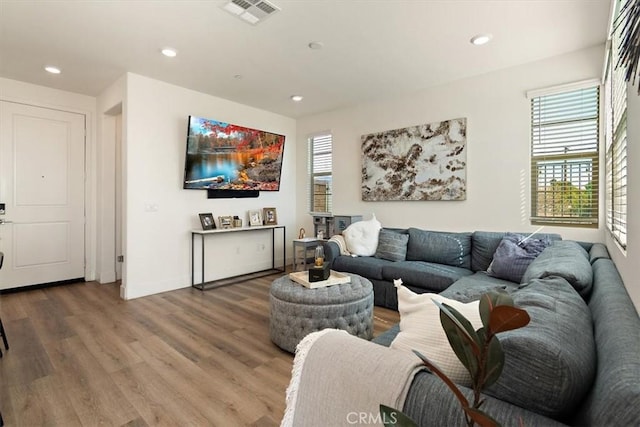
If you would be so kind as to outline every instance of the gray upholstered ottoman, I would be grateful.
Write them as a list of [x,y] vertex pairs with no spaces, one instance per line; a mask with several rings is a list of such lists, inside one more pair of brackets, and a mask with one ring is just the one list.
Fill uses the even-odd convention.
[[350,274],[351,278],[350,283],[314,289],[309,289],[290,280],[288,276],[283,276],[272,283],[270,291],[270,336],[272,341],[281,348],[293,354],[298,343],[309,333],[327,328],[341,329],[361,338],[371,339],[373,332],[373,288],[370,281],[357,275]]

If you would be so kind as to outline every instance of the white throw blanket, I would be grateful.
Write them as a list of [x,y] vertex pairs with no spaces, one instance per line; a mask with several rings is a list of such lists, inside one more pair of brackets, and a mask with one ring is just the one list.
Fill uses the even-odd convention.
[[388,348],[350,335],[344,331],[332,329],[325,330],[308,334],[297,346],[291,381],[287,391],[286,399],[287,407],[280,427],[298,427],[372,425],[382,426],[382,417],[379,412],[379,405],[384,404],[401,411],[414,375],[424,366],[418,357],[409,353],[392,350]]

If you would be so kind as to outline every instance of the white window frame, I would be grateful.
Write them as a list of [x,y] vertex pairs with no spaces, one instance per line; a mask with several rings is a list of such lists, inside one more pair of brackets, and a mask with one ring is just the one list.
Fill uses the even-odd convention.
[[[567,226],[597,227],[599,220],[599,200],[600,186],[599,181],[600,159],[600,127],[602,112],[600,101],[602,89],[599,80],[591,79],[569,84],[542,89],[534,90],[527,92],[527,98],[531,100],[531,195],[531,215],[530,219],[532,224],[541,224]],[[540,107],[540,103],[547,97],[592,88],[598,89],[597,116],[590,119],[595,120],[596,130],[590,135],[596,138],[595,148],[588,151],[576,153],[563,153],[540,154],[541,149],[545,144],[545,140],[536,145],[535,141],[541,141],[544,137],[544,128],[550,124],[534,114],[534,106]],[[560,166],[565,171],[568,164],[570,172],[575,172],[577,164],[591,165],[591,182],[594,190],[590,198],[591,204],[590,215],[584,216],[578,216],[570,210],[565,214],[540,214],[539,205],[540,193],[544,194],[544,200],[563,194],[563,190],[543,189],[539,187],[539,173],[546,173],[548,168],[550,177],[555,175],[554,168]],[[580,120],[575,120],[576,124]]]
[[[309,136],[308,141],[308,205],[311,213],[331,213],[332,209],[332,194],[333,168],[332,164],[333,142],[333,137],[331,132],[322,132]],[[328,189],[322,194],[316,192],[316,178],[329,181]],[[317,198],[324,198],[323,203],[316,204]]]

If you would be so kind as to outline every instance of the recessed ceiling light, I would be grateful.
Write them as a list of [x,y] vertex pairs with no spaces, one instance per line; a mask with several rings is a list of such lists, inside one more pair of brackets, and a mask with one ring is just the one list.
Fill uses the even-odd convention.
[[492,39],[492,35],[490,34],[480,34],[471,38],[470,42],[475,45],[478,46],[483,45],[487,43]]
[[54,74],[60,74],[61,72],[61,71],[58,67],[52,66],[45,66],[44,69],[48,72]]
[[319,50],[323,48],[324,46],[324,44],[322,42],[318,41],[313,41],[308,44],[308,47],[313,50]]
[[299,95],[293,95],[290,97],[292,101],[297,102],[299,102],[303,100],[303,96]]
[[163,48],[161,51],[162,54],[167,57],[171,57],[172,58],[177,56],[177,52],[175,49],[171,48]]

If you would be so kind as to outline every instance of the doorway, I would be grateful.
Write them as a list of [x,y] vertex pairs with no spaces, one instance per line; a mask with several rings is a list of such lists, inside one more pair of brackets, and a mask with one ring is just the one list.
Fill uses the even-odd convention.
[[82,114],[0,100],[0,203],[5,203],[5,213],[0,218],[0,249],[5,255],[4,265],[0,273],[0,290],[68,280],[85,278],[85,140],[86,116]]

